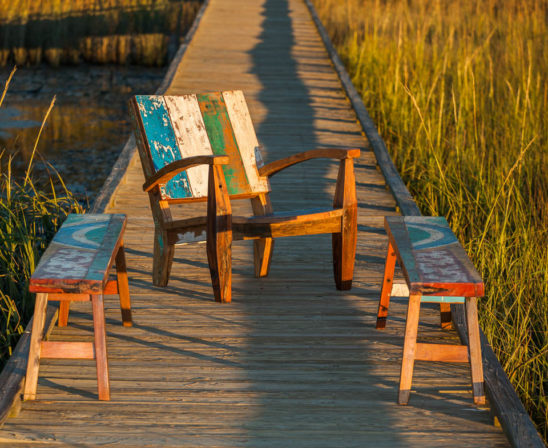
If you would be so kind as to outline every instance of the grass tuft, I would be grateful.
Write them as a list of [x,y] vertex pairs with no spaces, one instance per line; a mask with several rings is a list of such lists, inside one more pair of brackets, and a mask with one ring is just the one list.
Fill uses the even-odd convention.
[[[32,178],[32,162],[30,163],[24,180],[20,182],[13,178],[11,167],[13,158],[6,156],[6,151],[0,151],[0,239],[1,243],[0,248],[0,370],[11,354],[34,310],[34,295],[28,292],[28,283],[41,255],[68,214],[72,212],[83,213],[82,207],[67,189],[60,177],[50,179],[49,189],[37,190]],[[9,79],[4,88],[3,99],[9,83]],[[40,132],[45,125],[47,117],[46,113]],[[52,101],[49,111],[53,107]]]

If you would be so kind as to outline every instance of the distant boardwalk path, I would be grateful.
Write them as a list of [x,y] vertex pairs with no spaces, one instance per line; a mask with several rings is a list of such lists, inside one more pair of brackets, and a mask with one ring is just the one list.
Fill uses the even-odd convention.
[[[156,289],[151,283],[153,226],[139,161],[135,157],[106,212],[127,213],[126,250],[135,327],[122,328],[117,296],[107,296],[106,309],[112,402],[97,402],[95,365],[92,361],[43,360],[36,401],[24,403],[20,416],[8,420],[0,432],[0,446],[228,447],[235,446],[262,447],[466,447],[508,446],[501,429],[494,427],[488,408],[478,409],[472,403],[468,366],[417,362],[409,406],[396,406],[406,302],[394,301],[385,332],[374,330],[386,245],[381,216],[395,213],[395,203],[374,161],[308,12],[303,0],[211,0],[196,34],[177,71],[168,94],[239,89],[245,92],[266,161],[316,147],[357,147],[364,150],[356,168],[359,205],[359,231],[354,286],[350,293],[335,290],[331,264],[331,239],[328,235],[277,240],[270,277],[259,280],[253,277],[252,246],[248,241],[233,244],[233,304],[220,306],[213,299],[204,244],[177,248],[169,287]],[[331,203],[337,169],[336,162],[317,161],[300,165],[272,178],[274,210],[310,208]],[[86,303],[72,307],[68,328],[54,329],[52,340],[91,336],[91,313]],[[419,334],[431,342],[456,339],[456,333],[439,331],[439,314],[434,308],[425,310]],[[234,205],[236,215],[250,211],[249,200]]]

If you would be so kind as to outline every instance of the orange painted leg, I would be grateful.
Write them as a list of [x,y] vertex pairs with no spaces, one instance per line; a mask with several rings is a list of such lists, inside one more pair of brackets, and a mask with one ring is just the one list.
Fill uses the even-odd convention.
[[32,328],[30,339],[29,357],[27,367],[24,395],[24,400],[34,400],[36,397],[36,393],[38,378],[40,358],[41,343],[43,338],[43,332],[46,318],[47,298],[47,294],[42,293],[38,293],[36,297]]
[[357,238],[357,203],[355,187],[355,179],[353,165],[353,159],[341,159],[338,175],[333,205],[334,208],[344,208],[344,213],[342,219],[342,226],[341,233],[332,233],[332,245],[334,276],[337,289],[342,290],[350,290],[352,286],[353,275]]
[[98,391],[99,400],[110,400],[110,391],[108,367],[106,340],[106,335],[104,311],[103,295],[92,295],[92,302],[94,329],[94,341],[95,355],[97,371]]
[[484,382],[480,338],[477,308],[477,297],[466,297],[466,312],[469,343],[469,354],[471,370],[472,384],[474,399],[474,404],[485,404]]
[[416,348],[416,342],[418,329],[420,305],[421,295],[417,294],[411,294],[409,298],[409,302],[407,314],[403,354],[401,369],[400,382],[398,400],[398,404],[405,406],[408,402],[411,388],[414,364]]
[[452,323],[451,310],[451,305],[448,303],[440,303],[440,324],[442,329],[447,330],[451,330],[453,327]]
[[[262,238],[254,240],[254,257],[255,277],[259,278],[267,276],[269,272],[272,256],[274,244],[274,238]],[[252,208],[255,216],[261,216],[273,213],[271,202],[268,194],[262,194],[257,197],[251,199]]]
[[388,313],[391,292],[393,284],[394,270],[395,272],[396,254],[391,244],[389,241],[385,266],[384,277],[378,309],[376,327],[378,329],[384,329],[386,325],[386,321]]
[[132,326],[132,322],[131,307],[126,264],[124,247],[122,242],[116,256],[116,266],[118,290],[122,317],[123,326],[130,327]]
[[209,180],[207,206],[208,210],[207,215],[207,253],[215,300],[219,302],[227,303],[231,302],[231,259],[232,225],[231,207],[221,166],[217,166],[211,165],[209,171]]
[[70,308],[70,303],[72,303],[68,300],[61,300],[59,304],[58,322],[58,326],[61,327],[66,327],[68,323],[69,312]]

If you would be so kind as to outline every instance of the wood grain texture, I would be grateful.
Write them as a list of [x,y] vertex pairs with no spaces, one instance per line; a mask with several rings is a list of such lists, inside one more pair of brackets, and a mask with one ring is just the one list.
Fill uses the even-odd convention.
[[89,342],[75,342],[43,341],[41,344],[41,352],[40,356],[42,359],[47,358],[52,358],[59,359],[63,358],[68,359],[94,359],[95,357],[93,344]]

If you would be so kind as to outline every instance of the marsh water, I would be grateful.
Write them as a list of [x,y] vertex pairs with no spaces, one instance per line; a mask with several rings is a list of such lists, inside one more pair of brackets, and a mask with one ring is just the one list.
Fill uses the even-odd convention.
[[[17,70],[10,85],[4,102],[0,108],[0,151],[4,151],[1,161],[4,173],[8,156],[12,156],[12,170],[15,178],[23,177],[30,161],[33,148],[43,119],[54,95],[56,100],[40,139],[34,159],[33,173],[39,182],[47,181],[48,175],[54,175],[57,170],[69,189],[84,203],[91,203],[101,187],[129,136],[131,131],[128,114],[127,101],[133,94],[154,93],[163,78],[166,68],[155,68],[139,66],[97,65],[82,64],[72,67],[53,68],[45,65]],[[0,86],[3,86],[10,73],[9,68],[0,69]]]
[[[45,182],[58,171],[68,187],[84,204],[93,201],[130,134],[127,100],[134,94],[153,94],[160,84],[169,61],[174,55],[193,22],[203,0],[115,0],[108,2],[89,0],[28,2],[24,0],[0,0],[0,92],[14,64],[20,65],[11,83],[5,100],[0,109],[0,151],[5,151],[0,159],[1,171],[6,173],[8,156],[13,156],[12,165],[15,178],[23,177],[32,158],[34,175],[38,183]],[[54,96],[56,101],[39,142],[37,155],[32,157],[33,148],[43,119]]]

